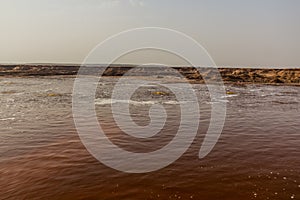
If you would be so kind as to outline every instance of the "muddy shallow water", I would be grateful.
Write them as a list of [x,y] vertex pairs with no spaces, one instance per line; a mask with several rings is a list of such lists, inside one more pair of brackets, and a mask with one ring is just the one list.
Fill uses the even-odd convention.
[[[92,157],[81,142],[76,131],[72,115],[72,93],[74,77],[54,77],[0,78],[0,199],[229,199],[300,199],[300,87],[292,86],[244,85],[226,85],[227,95],[220,99],[212,101],[204,84],[192,85],[199,93],[199,103],[201,110],[200,127],[196,138],[191,146],[181,158],[167,167],[154,172],[139,174],[129,174],[111,169]],[[154,85],[140,89],[130,102],[133,119],[140,125],[147,125],[149,118],[147,114],[150,105],[164,104],[168,111],[168,120],[162,134],[149,140],[135,140],[124,135],[116,125],[111,115],[110,105],[118,100],[110,100],[110,95],[117,78],[105,77],[99,84],[95,102],[98,119],[109,137],[116,144],[120,145],[123,149],[140,152],[148,152],[164,146],[171,140],[178,127],[178,117],[180,117],[176,100],[165,88],[158,88]],[[203,159],[198,159],[198,153],[209,124],[211,103],[227,102],[227,111],[225,124],[221,137],[211,153]],[[166,83],[173,83],[179,80],[159,80]]]

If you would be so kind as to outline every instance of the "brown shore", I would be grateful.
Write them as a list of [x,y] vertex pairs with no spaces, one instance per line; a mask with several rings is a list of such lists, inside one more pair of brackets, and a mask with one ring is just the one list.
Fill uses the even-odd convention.
[[[224,68],[220,67],[218,69],[225,83],[250,83],[273,84],[283,84],[300,85],[300,68],[290,69],[278,69],[232,68]],[[0,76],[37,76],[47,76],[70,75],[76,75],[81,65],[63,65],[41,64],[26,64],[22,65],[16,64],[14,65],[0,65]],[[171,67],[178,71],[189,80],[200,82],[203,82],[203,77],[215,78],[212,70],[208,68],[201,69],[201,76],[199,71],[192,67]],[[159,68],[152,66],[147,66],[148,71],[144,69],[147,67],[141,68],[136,68],[135,72],[131,75],[142,76],[157,74],[161,77],[172,74],[168,68]],[[134,69],[135,65],[114,64],[106,68],[103,74],[105,76],[121,76],[130,70]],[[104,65],[94,66],[97,70],[102,67],[104,69]],[[158,69],[160,73],[151,73]]]

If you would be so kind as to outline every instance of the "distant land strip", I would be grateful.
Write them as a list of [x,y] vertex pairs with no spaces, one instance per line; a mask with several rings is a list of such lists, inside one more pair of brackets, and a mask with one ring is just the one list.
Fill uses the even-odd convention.
[[[255,83],[278,84],[287,84],[300,85],[300,68],[274,68],[259,68],[245,67],[241,68],[237,67],[217,67],[225,83]],[[73,64],[60,65],[62,64],[12,64],[4,65],[0,65],[0,76],[48,76],[71,75],[77,75],[80,65]],[[104,70],[103,76],[122,76],[129,71],[131,76],[151,76],[155,75],[159,77],[174,75],[174,74],[170,68],[158,66],[152,66],[150,65],[136,68],[137,65],[125,64],[114,64],[107,67],[104,65],[89,65],[89,74],[97,73],[100,69]],[[190,80],[201,82],[204,82],[203,76],[206,80],[207,77],[213,79],[217,78],[213,72],[215,71],[208,67],[203,67],[200,71],[193,67],[176,66],[174,67],[170,67],[178,71],[185,77]]]

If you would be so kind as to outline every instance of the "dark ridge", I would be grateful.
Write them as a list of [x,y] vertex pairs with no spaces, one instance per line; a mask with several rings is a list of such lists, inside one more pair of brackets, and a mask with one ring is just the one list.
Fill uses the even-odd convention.
[[[201,68],[201,74],[195,67],[174,67],[170,68],[155,66],[148,66],[135,68],[136,65],[114,64],[106,68],[105,65],[89,65],[81,68],[81,74],[92,75],[96,75],[103,71],[103,76],[122,76],[126,73],[130,73],[131,76],[148,76],[157,75],[160,77],[174,75],[173,69],[179,71],[182,75],[188,79],[201,82],[208,79],[212,80],[217,79],[217,77],[210,68]],[[300,69],[264,69],[242,68],[218,68],[224,82],[235,83],[259,83],[282,84],[293,84],[297,85],[300,84]],[[77,75],[81,65],[72,64],[64,65],[40,64],[26,64],[22,65],[16,64],[14,65],[0,65],[0,76],[47,76],[70,75]]]

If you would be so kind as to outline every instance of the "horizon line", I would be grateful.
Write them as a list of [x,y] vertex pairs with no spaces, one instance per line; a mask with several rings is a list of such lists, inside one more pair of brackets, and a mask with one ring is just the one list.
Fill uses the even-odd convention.
[[[255,69],[300,69],[300,65],[298,66],[278,66],[272,65],[268,66],[264,65],[259,66],[251,65],[221,65],[209,66],[199,65],[195,67],[205,67],[210,68],[208,67],[221,68],[236,68]],[[7,65],[11,66],[12,65],[41,65],[45,66],[49,65],[68,66],[73,66],[71,65],[80,66],[84,64],[82,63],[62,62],[56,62],[58,63],[52,62],[31,62],[33,63],[27,62],[18,63],[0,63],[0,66]],[[87,63],[84,65],[101,65],[105,66],[114,65],[123,65],[142,66],[163,66],[182,67],[194,67],[196,66],[188,65],[179,65],[155,64],[151,64],[127,63],[113,63],[109,64],[101,63],[93,63],[87,64]]]

